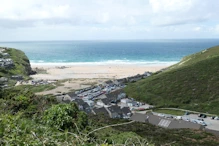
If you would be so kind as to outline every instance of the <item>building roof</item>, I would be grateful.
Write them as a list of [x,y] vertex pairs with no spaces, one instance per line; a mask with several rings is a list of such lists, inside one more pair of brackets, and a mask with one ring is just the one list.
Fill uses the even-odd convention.
[[87,105],[89,104],[85,102],[81,99],[76,99],[72,102],[75,102],[79,107],[80,109],[80,106],[83,107],[83,111],[87,112],[85,113],[90,113],[91,111],[91,109],[89,105]]
[[93,110],[95,114],[99,115],[103,114],[101,115],[109,116],[109,114],[107,110],[103,107],[99,108],[94,108]]
[[115,105],[108,107],[108,110],[112,113],[121,113],[121,110],[119,106],[118,105]]
[[106,97],[109,98],[117,98],[119,94],[124,93],[124,90],[122,89],[118,89],[120,90],[117,90],[108,94],[106,94]]
[[122,107],[121,110],[123,114],[127,114],[132,112],[131,111],[129,107]]
[[113,98],[105,98],[100,100],[102,101],[105,105],[107,105],[115,101],[115,99]]
[[132,115],[130,119],[134,121],[141,122],[145,122],[147,118],[147,115],[145,114],[136,113]]
[[119,107],[118,105],[114,105],[110,107],[108,107],[108,110],[112,113],[116,113],[126,115],[132,112],[130,111],[129,107]]
[[174,129],[187,128],[194,129],[198,129],[200,130],[204,128],[205,127],[199,124],[186,121],[173,119],[169,119],[161,117],[151,114],[142,114],[136,113],[132,115],[131,120],[137,121],[140,122],[149,122],[151,124],[162,127],[167,128]]
[[76,99],[77,98],[77,94],[76,96],[75,92],[69,92],[71,93],[67,93],[71,98],[72,99]]
[[113,81],[109,80],[104,83],[108,84],[113,84]]

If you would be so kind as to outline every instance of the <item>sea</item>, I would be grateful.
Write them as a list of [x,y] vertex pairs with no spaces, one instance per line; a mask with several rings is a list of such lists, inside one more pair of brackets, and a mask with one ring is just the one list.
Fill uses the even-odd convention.
[[123,65],[127,64],[146,65],[171,65],[176,63],[180,61],[184,56],[195,53],[200,51],[214,46],[219,45],[219,39],[186,39],[176,40],[122,40],[96,41],[92,40],[80,41],[32,41],[10,42],[0,42],[0,47],[9,47],[19,49],[23,51],[28,57],[31,63],[45,64],[52,63],[79,65],[87,64],[88,65],[105,65],[110,64]]

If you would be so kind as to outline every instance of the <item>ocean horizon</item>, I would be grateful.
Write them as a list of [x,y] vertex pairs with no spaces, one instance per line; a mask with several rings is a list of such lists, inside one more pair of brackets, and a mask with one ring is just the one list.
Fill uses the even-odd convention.
[[183,57],[217,45],[219,45],[219,39],[189,39],[173,40],[167,39],[169,40],[131,40],[97,41],[33,41],[9,42],[0,42],[0,47],[9,47],[18,49],[23,51],[28,57],[32,65],[33,64],[48,64],[71,65],[106,65],[110,64],[121,65],[161,65],[171,65],[176,63],[180,61]]

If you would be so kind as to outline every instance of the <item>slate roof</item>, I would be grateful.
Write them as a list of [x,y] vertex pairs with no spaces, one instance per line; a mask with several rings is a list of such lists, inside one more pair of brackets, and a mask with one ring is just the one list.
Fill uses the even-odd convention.
[[101,115],[101,114],[105,116],[109,116],[109,114],[107,110],[103,107],[99,108],[94,108],[93,110],[95,114],[100,115]]
[[147,118],[147,115],[145,114],[136,113],[132,115],[130,119],[134,121],[141,122],[145,122]]
[[125,92],[121,89],[119,90],[117,90],[108,94],[105,94],[106,98],[100,100],[106,105],[107,105],[111,103],[116,103],[118,100],[118,95],[122,93],[123,93]]
[[118,105],[114,105],[110,107],[108,107],[108,110],[112,113],[116,113],[122,116],[125,115],[129,114],[130,113],[131,113],[130,109],[127,107],[119,107]]
[[76,99],[77,98],[77,94],[76,96],[75,92],[69,92],[71,93],[67,93],[71,98],[72,99]]
[[104,83],[108,84],[113,84],[113,81],[109,80]]
[[108,110],[112,113],[121,113],[121,110],[119,106],[118,105],[114,105],[110,107],[108,107]]
[[100,100],[106,105],[111,104],[109,103],[115,102],[115,98],[105,98]]
[[121,107],[121,112],[126,115],[129,113],[131,113],[131,111],[129,107],[123,107],[122,109]]
[[106,94],[106,97],[109,98],[117,98],[119,94],[124,93],[124,90],[122,89],[118,89],[120,90],[117,90],[108,94]]
[[75,102],[79,107],[80,110],[80,106],[83,107],[83,111],[87,112],[85,113],[90,113],[91,111],[91,109],[89,105],[87,105],[89,104],[85,102],[81,99],[76,99],[72,102]]
[[151,114],[141,114],[137,113],[133,115],[132,114],[131,120],[137,121],[140,122],[147,122],[154,125],[166,128],[173,129],[188,128],[192,129],[196,129],[200,130],[204,128],[205,127],[199,124],[194,123],[186,121],[173,119],[168,119]]

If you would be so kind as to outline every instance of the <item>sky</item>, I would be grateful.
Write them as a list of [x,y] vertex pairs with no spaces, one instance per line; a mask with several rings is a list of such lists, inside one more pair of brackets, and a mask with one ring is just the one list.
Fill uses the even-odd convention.
[[49,40],[109,40],[144,39],[185,39],[192,38],[196,39],[209,38],[219,38],[219,0],[0,0],[0,41],[26,41]]

